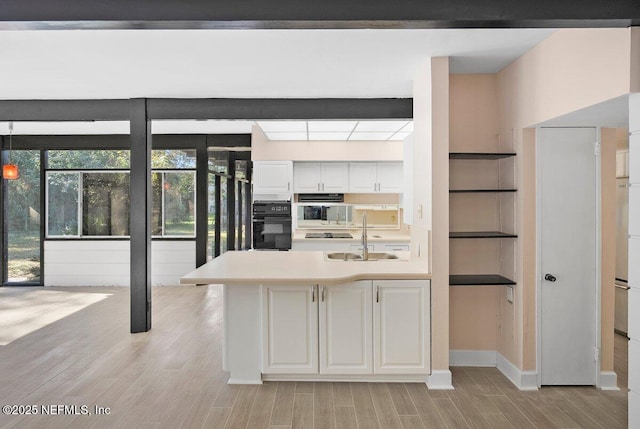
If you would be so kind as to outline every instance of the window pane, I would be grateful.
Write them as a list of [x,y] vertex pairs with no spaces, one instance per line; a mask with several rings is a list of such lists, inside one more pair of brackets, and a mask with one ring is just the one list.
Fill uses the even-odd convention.
[[152,168],[184,169],[191,168],[196,168],[196,150],[152,150]]
[[47,209],[48,213],[47,222],[47,230],[49,236],[76,236],[79,234],[78,227],[78,197],[79,173],[67,173],[49,172],[47,175],[47,180],[48,186],[47,191]]
[[7,282],[40,282],[41,277],[40,252],[40,150],[14,150],[11,155],[11,161],[19,167],[19,180],[5,180],[6,199],[7,253]]
[[221,254],[226,252],[228,249],[228,243],[227,239],[228,231],[227,204],[227,180],[225,177],[221,177],[220,180],[221,202],[220,213],[218,214],[220,219],[220,228],[221,232],[220,243],[220,250]]
[[129,173],[83,173],[83,235],[92,236],[124,236],[129,235]]
[[227,174],[229,161],[229,155],[228,151],[209,151],[209,161],[208,159],[209,170],[212,172],[222,174]]
[[163,232],[162,227],[162,207],[163,173],[156,173],[152,173],[152,222],[151,227],[153,236],[162,236]]
[[164,193],[164,236],[195,236],[195,172],[165,172],[163,185]]
[[99,169],[120,168],[125,169],[129,168],[130,162],[130,154],[129,150],[48,150],[48,167],[54,169]]

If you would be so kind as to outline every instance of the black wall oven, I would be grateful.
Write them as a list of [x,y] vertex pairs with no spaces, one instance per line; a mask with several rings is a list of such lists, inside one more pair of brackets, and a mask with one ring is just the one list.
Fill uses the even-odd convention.
[[258,200],[253,202],[253,248],[259,250],[269,249],[272,250],[291,250],[292,230],[291,201],[272,201]]

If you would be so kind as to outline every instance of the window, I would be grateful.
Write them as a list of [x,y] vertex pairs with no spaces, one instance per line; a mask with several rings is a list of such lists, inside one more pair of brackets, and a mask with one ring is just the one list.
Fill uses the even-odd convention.
[[130,150],[47,150],[48,169],[75,169],[79,170],[96,169],[128,169],[130,165]]
[[47,237],[112,236],[129,236],[129,172],[67,172],[49,171],[47,175]]
[[79,192],[80,186],[80,177],[78,173],[53,173],[51,172],[47,174],[47,236],[75,236],[79,235],[78,222]]
[[129,236],[129,173],[82,173],[82,179],[83,200],[82,207],[82,236]]
[[164,171],[153,173],[152,178],[153,207],[152,224],[152,235],[166,237],[195,237],[195,172],[187,171]]
[[[129,237],[130,197],[129,151],[105,150],[56,150],[48,152],[46,233],[47,237],[54,238],[87,237]],[[195,237],[195,150],[153,150],[152,155],[152,164],[155,169],[152,174],[152,236],[157,237]]]

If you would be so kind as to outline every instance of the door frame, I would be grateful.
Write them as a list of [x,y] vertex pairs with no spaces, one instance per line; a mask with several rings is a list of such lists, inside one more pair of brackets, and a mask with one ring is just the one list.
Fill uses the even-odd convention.
[[541,290],[543,283],[541,234],[541,216],[540,203],[542,199],[540,181],[541,174],[540,143],[540,135],[539,130],[543,128],[594,128],[596,135],[596,140],[593,144],[595,169],[595,197],[596,201],[595,208],[595,220],[596,224],[595,237],[595,313],[596,320],[595,327],[595,345],[598,352],[598,358],[595,366],[596,372],[594,379],[596,388],[600,388],[601,384],[601,295],[602,283],[601,279],[602,247],[601,228],[602,224],[601,217],[602,202],[601,193],[601,127],[543,127],[537,126],[535,138],[536,208],[536,325],[536,365],[537,385],[541,388],[542,338],[542,323],[541,319],[542,301]]

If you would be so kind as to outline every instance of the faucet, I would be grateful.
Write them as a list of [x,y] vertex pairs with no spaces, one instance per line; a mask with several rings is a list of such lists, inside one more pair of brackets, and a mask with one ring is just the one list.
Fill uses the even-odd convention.
[[362,260],[366,262],[369,258],[368,246],[367,229],[367,221],[366,212],[364,212],[362,218],[362,225],[363,227],[361,240],[362,244]]

